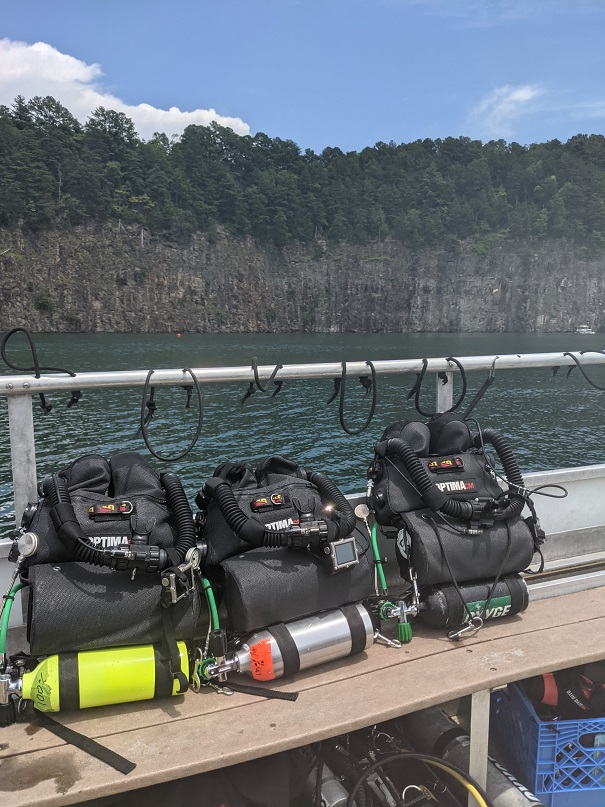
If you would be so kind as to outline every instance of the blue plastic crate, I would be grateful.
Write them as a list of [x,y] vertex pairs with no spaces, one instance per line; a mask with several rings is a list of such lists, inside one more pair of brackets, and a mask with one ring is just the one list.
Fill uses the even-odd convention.
[[492,694],[491,705],[491,736],[508,767],[547,807],[605,807],[605,746],[599,746],[605,739],[605,718],[543,721],[539,719],[531,703],[519,685],[513,684]]

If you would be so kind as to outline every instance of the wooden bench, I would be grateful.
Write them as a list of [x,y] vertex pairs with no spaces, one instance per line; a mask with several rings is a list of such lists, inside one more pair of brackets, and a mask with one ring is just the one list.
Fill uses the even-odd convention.
[[[209,688],[177,698],[101,708],[57,716],[60,721],[135,762],[136,768],[125,776],[34,724],[17,724],[0,730],[0,790],[6,793],[12,805],[66,805],[213,770],[310,743],[468,695],[485,695],[493,688],[543,672],[561,669],[605,658],[605,589],[597,588],[531,603],[525,614],[487,623],[476,636],[453,643],[441,633],[415,625],[413,642],[399,649],[377,644],[360,656],[318,667],[286,680],[271,682],[273,688],[301,693],[295,702],[271,700],[239,694],[223,695]],[[480,739],[471,737],[476,749],[486,758],[485,731],[485,696],[479,711]]]

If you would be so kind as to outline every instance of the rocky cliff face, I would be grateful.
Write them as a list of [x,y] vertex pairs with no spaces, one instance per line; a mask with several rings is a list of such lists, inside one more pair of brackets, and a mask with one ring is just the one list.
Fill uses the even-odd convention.
[[323,243],[280,250],[265,248],[221,234],[212,240],[197,235],[188,246],[176,247],[152,239],[147,232],[115,225],[33,235],[0,231],[1,309],[2,330],[22,325],[33,331],[72,331],[161,332],[181,330],[204,332],[356,331],[369,332],[572,331],[586,319],[597,329],[605,330],[605,258],[583,258],[570,245],[562,242],[530,243],[502,242],[482,253],[463,243],[455,252],[434,251],[412,252],[395,242],[329,247]]

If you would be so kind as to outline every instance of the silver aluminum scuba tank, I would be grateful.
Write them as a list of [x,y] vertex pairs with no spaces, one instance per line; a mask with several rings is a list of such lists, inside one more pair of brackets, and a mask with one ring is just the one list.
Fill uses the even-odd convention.
[[[321,802],[322,807],[346,807],[349,794],[338,777],[332,771],[324,762],[322,769]],[[317,768],[315,767],[311,772],[305,784],[305,792],[310,801],[314,797],[317,779]]]
[[240,648],[230,653],[226,652],[226,638],[224,632],[215,631],[211,639],[211,652],[213,656],[200,664],[200,675],[206,679],[217,678],[224,681],[229,671],[245,673],[257,680],[273,680],[327,662],[362,652],[372,645],[374,638],[374,625],[369,612],[363,604],[358,603],[307,617],[285,624],[274,625],[255,632],[246,638]]

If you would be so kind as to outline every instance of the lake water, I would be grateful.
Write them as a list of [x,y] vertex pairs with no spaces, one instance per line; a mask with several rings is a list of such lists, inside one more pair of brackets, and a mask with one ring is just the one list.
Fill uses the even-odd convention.
[[[474,334],[184,334],[179,338],[172,334],[39,334],[34,337],[41,365],[64,367],[76,372],[249,365],[255,355],[261,364],[356,361],[435,357],[550,352],[602,348],[603,335],[583,336],[572,334]],[[204,428],[195,449],[181,461],[168,465],[151,458],[152,465],[179,473],[191,501],[204,480],[225,460],[254,463],[274,453],[286,454],[307,468],[324,472],[347,493],[362,490],[372,449],[386,426],[399,419],[422,419],[406,396],[416,380],[414,374],[378,377],[378,402],[374,418],[367,430],[355,438],[344,433],[338,422],[338,401],[325,405],[334,388],[331,379],[286,381],[276,398],[258,392],[241,406],[247,383],[204,384]],[[568,378],[565,367],[555,377],[550,369],[510,371],[496,369],[496,380],[473,414],[481,425],[495,428],[508,438],[523,472],[605,462],[604,394],[589,386],[577,368]],[[84,453],[113,454],[122,451],[137,451],[149,456],[138,429],[142,388],[128,390],[86,391],[77,406],[67,409],[68,393],[49,393],[53,411],[45,416],[34,399],[37,468],[40,481]],[[185,409],[185,392],[178,387],[156,389],[157,412],[149,428],[153,445],[160,454],[176,455],[189,443],[196,426],[196,408]],[[6,399],[0,399],[0,536],[12,528],[12,492]],[[347,376],[347,422],[354,428],[365,420],[370,401],[355,376]],[[9,341],[9,359],[24,367],[32,361],[19,335]],[[434,377],[427,375],[422,398],[423,409],[433,411],[435,395]],[[469,389],[463,409],[483,382],[486,372],[468,373]],[[605,387],[605,369],[591,367],[588,374]]]

